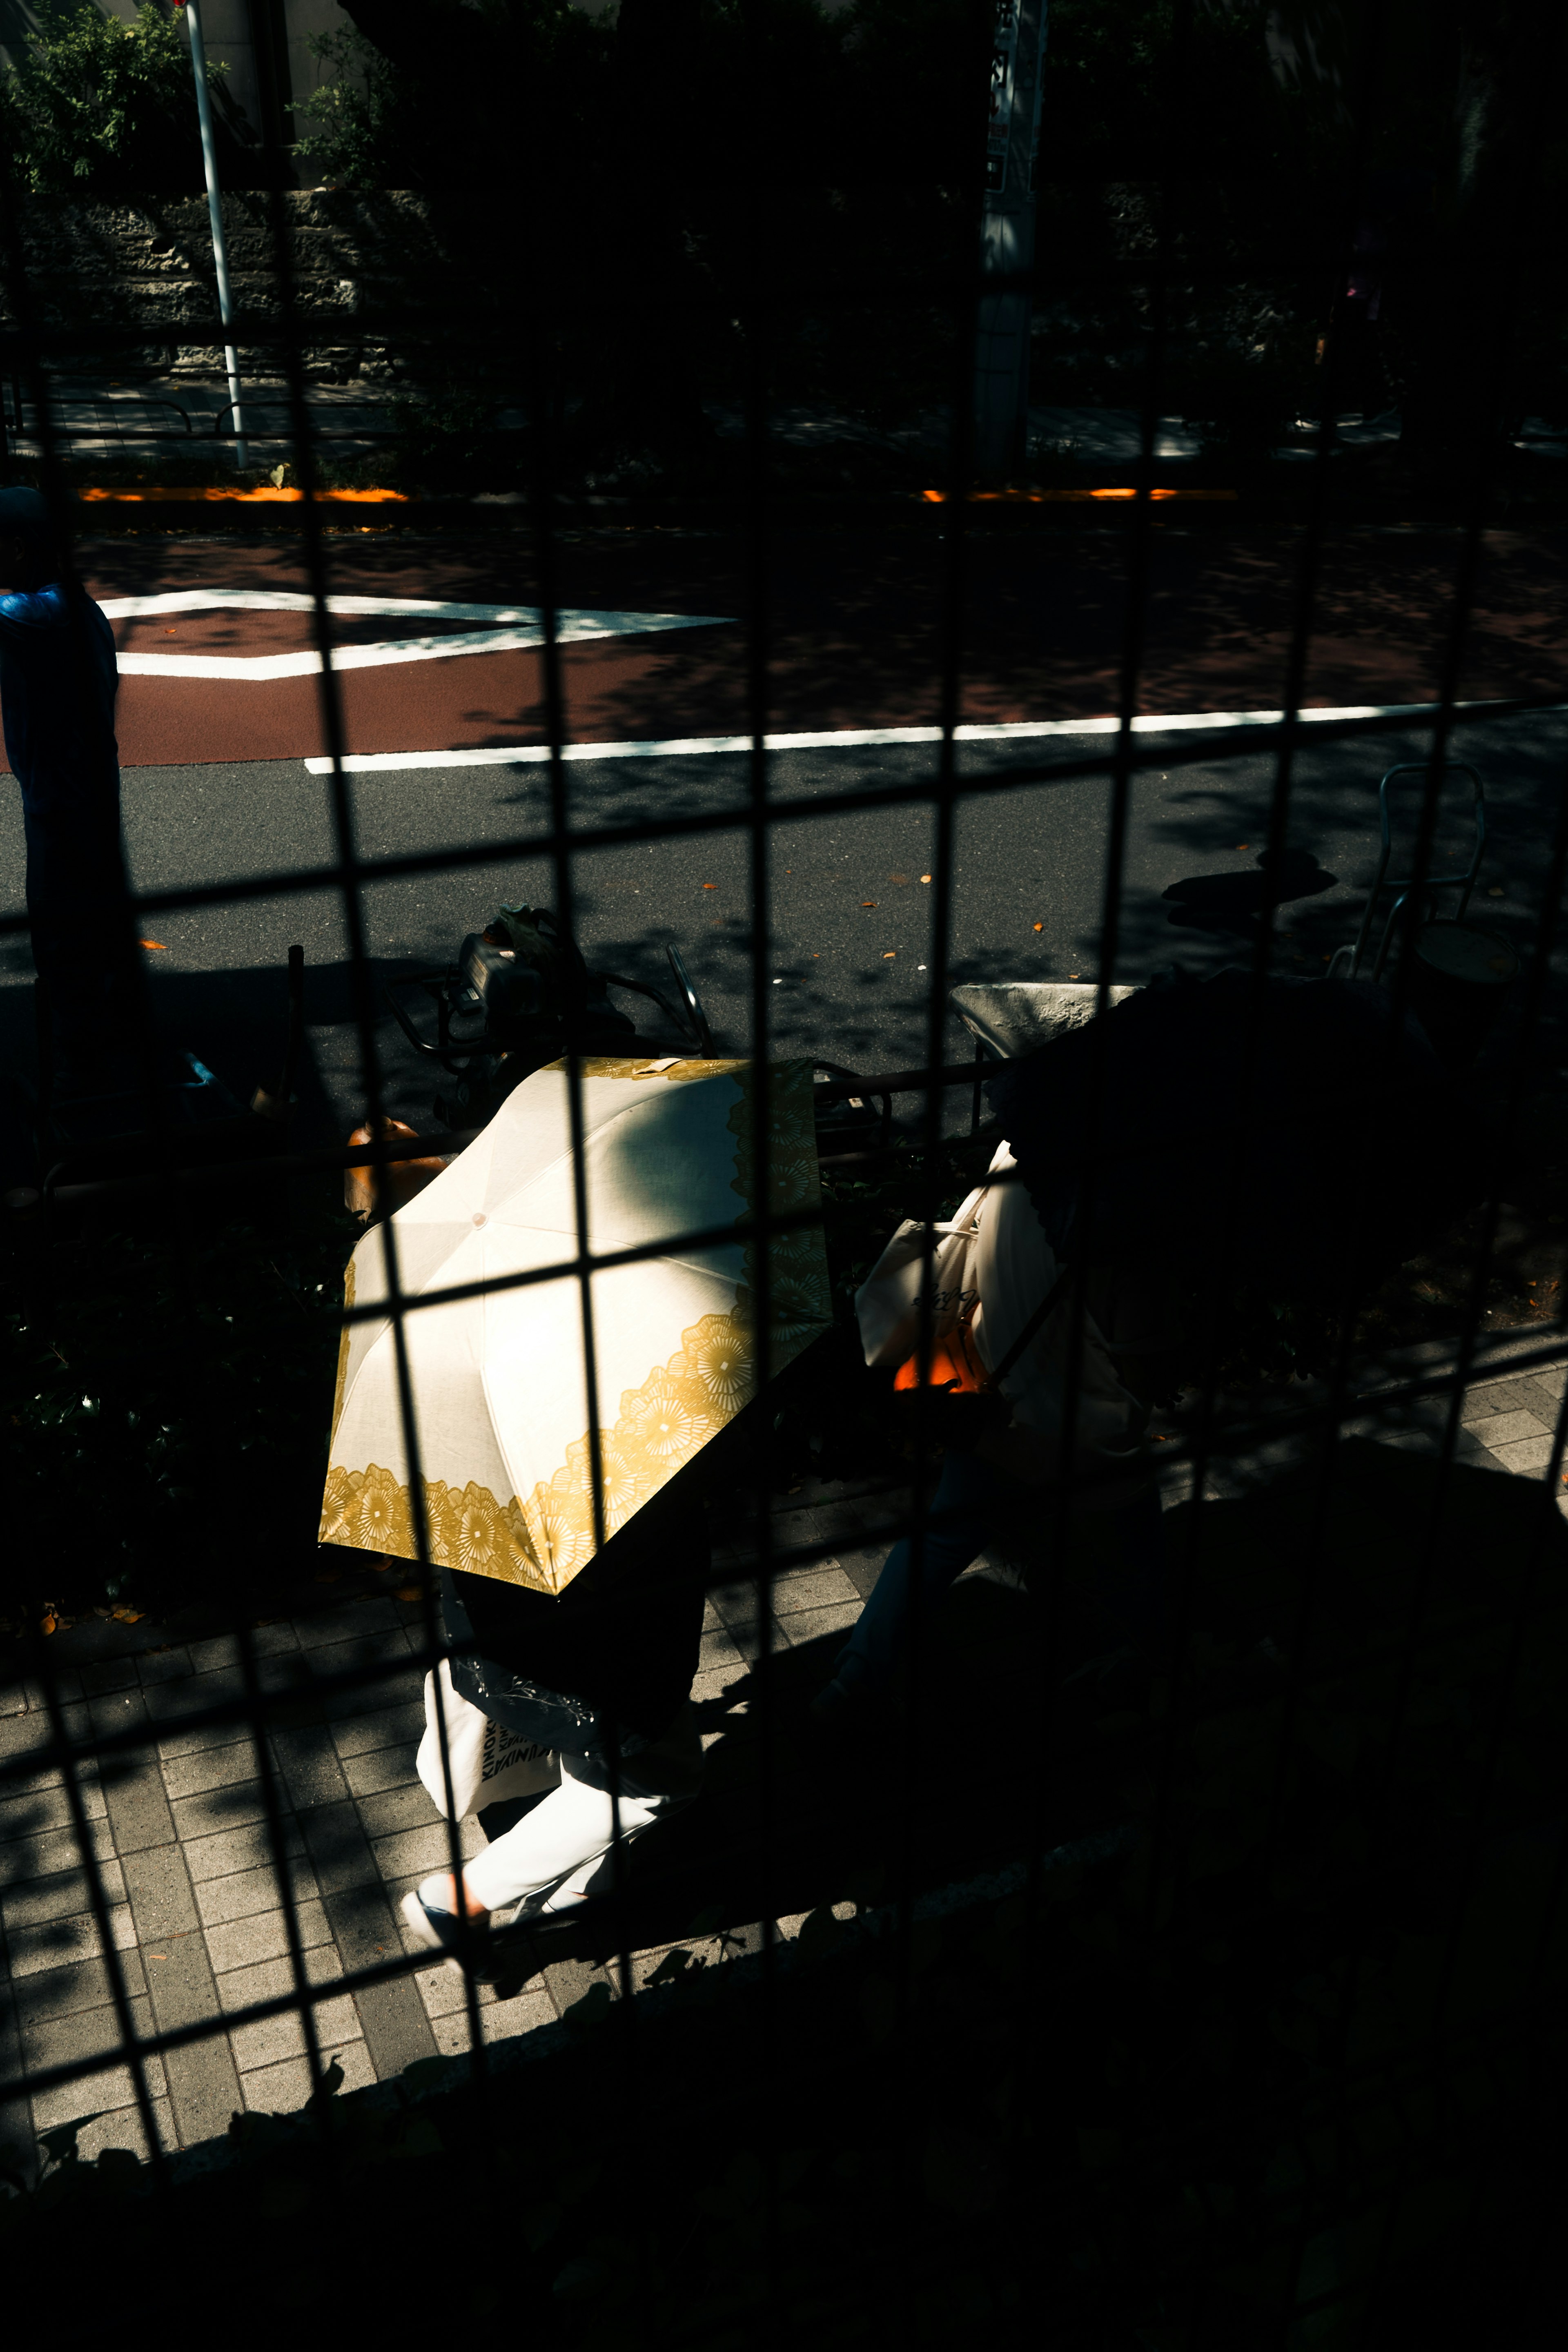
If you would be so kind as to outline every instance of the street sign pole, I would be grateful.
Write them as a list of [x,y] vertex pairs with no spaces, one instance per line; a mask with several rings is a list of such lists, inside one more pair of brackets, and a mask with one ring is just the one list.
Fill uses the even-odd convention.
[[236,440],[237,466],[243,470],[248,463],[237,356],[232,339],[234,309],[226,251],[199,0],[185,0],[184,11],[190,44],[221,322],[225,337],[225,360],[229,393],[229,406]]
[[1026,457],[1031,292],[1026,285],[985,291],[985,279],[1020,278],[1033,268],[1036,213],[1035,192],[1048,0],[996,0],[982,237],[982,283],[977,326],[975,391],[975,471],[984,476],[1002,476],[1021,468]]

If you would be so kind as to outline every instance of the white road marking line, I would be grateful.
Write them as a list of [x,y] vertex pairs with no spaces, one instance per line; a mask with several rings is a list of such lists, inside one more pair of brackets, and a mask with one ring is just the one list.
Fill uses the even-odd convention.
[[[551,747],[536,743],[519,746],[348,755],[342,763],[347,772],[374,772],[548,762]],[[747,752],[752,748],[750,735],[572,743],[563,747],[562,758],[569,761]],[[942,739],[939,727],[926,726],[768,734],[763,748],[772,751],[937,743]],[[1111,716],[1062,720],[961,725],[954,731],[959,741],[1013,740],[1113,735],[1121,722]],[[1139,716],[1131,720],[1134,733],[1152,733],[1281,724],[1285,713],[1277,709]],[[1304,725],[1384,717],[1431,718],[1440,705],[1355,706],[1304,709],[1298,715]],[[310,756],[304,763],[310,774],[331,773],[331,759]],[[1485,701],[1455,705],[1459,713],[1486,710]]]
[[[414,598],[333,595],[325,599],[329,612],[342,615],[405,616],[485,622],[485,628],[332,648],[331,667],[341,671],[538,646],[545,642],[543,609]],[[312,648],[280,655],[250,656],[130,652],[116,656],[120,674],[254,682],[321,674],[321,652]],[[315,600],[298,592],[189,590],[104,600],[100,607],[110,621],[217,609],[312,612]],[[574,643],[620,635],[727,625],[727,617],[560,608],[555,617],[558,641]]]

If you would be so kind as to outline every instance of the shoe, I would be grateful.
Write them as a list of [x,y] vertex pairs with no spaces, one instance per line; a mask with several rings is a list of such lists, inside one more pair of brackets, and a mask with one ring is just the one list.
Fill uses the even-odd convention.
[[416,1944],[423,1949],[445,1953],[448,1966],[461,1973],[468,1971],[479,1982],[491,1981],[495,1973],[489,1925],[474,1920],[468,1922],[468,1935],[460,1938],[459,1924],[453,1914],[426,1903],[420,1890],[406,1894],[399,1909]]

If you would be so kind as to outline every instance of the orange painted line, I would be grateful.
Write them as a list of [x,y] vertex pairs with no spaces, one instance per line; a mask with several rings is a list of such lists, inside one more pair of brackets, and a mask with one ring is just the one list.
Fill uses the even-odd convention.
[[[252,488],[159,487],[143,489],[83,488],[75,494],[83,502],[168,502],[277,503],[301,502],[306,495],[300,488],[270,486]],[[384,488],[316,490],[311,497],[317,502],[365,503],[406,502],[406,494]]]
[[[1143,494],[1134,488],[1050,488],[1037,490],[1006,489],[994,491],[977,491],[967,494],[968,502],[1041,503],[1099,500],[1132,500],[1146,494],[1152,500],[1235,501],[1240,496],[1236,490],[1224,488],[1157,487]],[[945,503],[948,494],[938,489],[928,489],[921,494],[924,502]]]

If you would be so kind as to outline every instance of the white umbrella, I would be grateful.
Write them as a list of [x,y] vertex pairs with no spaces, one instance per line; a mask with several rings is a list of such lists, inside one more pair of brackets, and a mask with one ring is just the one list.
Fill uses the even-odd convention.
[[[431,1556],[445,1565],[559,1595],[596,1550],[588,1433],[591,1410],[600,1428],[604,1533],[612,1535],[742,1408],[759,1383],[791,1361],[831,1318],[827,1270],[820,1226],[777,1234],[769,1245],[770,1344],[758,1346],[758,1244],[743,1236],[695,1249],[672,1248],[591,1276],[598,1400],[587,1399],[579,1277],[570,1274],[428,1307],[420,1298],[458,1285],[498,1283],[574,1256],[577,1239],[566,1069],[560,1062],[528,1076],[469,1147],[393,1218]],[[747,1220],[756,1206],[754,1066],[747,1062],[585,1059],[581,1064],[589,1250],[608,1253]],[[386,1555],[418,1557],[392,1320],[374,1317],[344,1324],[320,1538]],[[771,1065],[767,1150],[773,1212],[816,1208],[819,1193],[809,1061]],[[360,1307],[388,1298],[386,1227],[374,1227],[356,1246],[347,1272],[345,1304]]]

